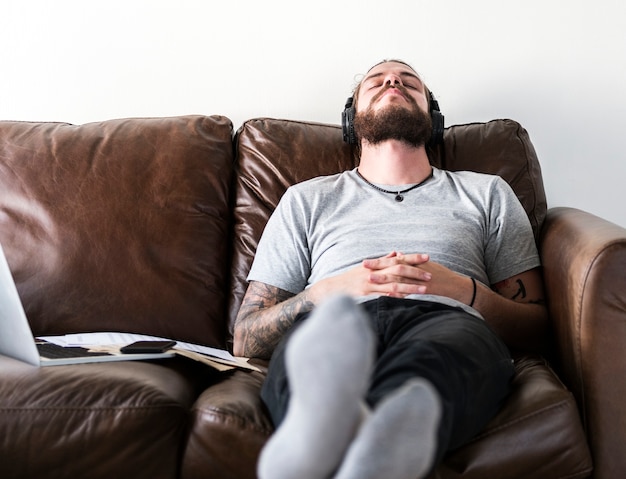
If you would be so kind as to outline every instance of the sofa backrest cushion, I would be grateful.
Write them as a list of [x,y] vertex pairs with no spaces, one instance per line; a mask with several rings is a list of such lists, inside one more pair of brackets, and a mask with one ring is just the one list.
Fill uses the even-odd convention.
[[231,121],[223,117],[187,116],[167,118],[113,120],[76,126],[63,123],[0,122],[0,241],[4,248],[29,320],[36,335],[92,331],[124,331],[162,336],[216,346],[224,346],[226,303],[223,290],[228,280],[228,237],[231,219],[230,198],[233,158]]
[[[247,286],[246,279],[258,242],[267,220],[288,186],[316,176],[336,173],[357,166],[351,147],[343,142],[341,128],[334,125],[262,118],[250,120],[242,125],[236,136],[236,164],[234,220],[234,246],[230,305],[230,332]],[[430,152],[431,162],[438,167],[450,170],[471,170],[500,175],[511,185],[525,208],[537,237],[546,212],[546,202],[539,162],[527,132],[516,122],[509,120],[495,120],[491,122],[452,126],[446,129],[443,143]]]

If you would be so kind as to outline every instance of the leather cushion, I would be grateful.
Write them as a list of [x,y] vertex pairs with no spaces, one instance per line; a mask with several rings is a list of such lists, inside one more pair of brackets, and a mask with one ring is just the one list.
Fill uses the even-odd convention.
[[[472,441],[448,454],[429,479],[470,479],[503,478],[530,479],[585,478],[591,475],[592,461],[573,396],[563,385],[545,361],[539,357],[521,357],[516,360],[516,374],[513,380],[511,393],[504,403],[502,409]],[[207,388],[193,407],[192,429],[186,451],[182,477],[186,479],[199,479],[205,477],[219,477],[223,479],[254,479],[258,454],[273,430],[259,395],[264,374],[239,371],[223,381]]]
[[[260,397],[260,390],[265,374],[260,372],[251,372],[238,370],[220,382],[206,389],[198,399],[192,408],[190,432],[185,451],[181,479],[203,479],[210,477],[225,479],[256,479],[256,463],[262,447],[273,430],[271,422]],[[255,364],[263,369],[263,364]]]
[[42,477],[67,477],[101,479],[124,477],[152,479],[177,477],[180,460],[181,446],[185,439],[189,411],[201,382],[194,380],[194,367],[175,359],[151,362],[106,363],[38,368],[0,355],[0,478],[27,479]]
[[470,442],[448,455],[432,477],[439,479],[476,479],[513,477],[517,479],[530,479],[585,478],[590,476],[592,469],[592,461],[574,397],[565,387],[543,359],[535,356],[516,359],[516,374],[512,383],[512,391],[500,412],[495,416],[481,433]]
[[77,126],[59,123],[0,122],[0,237],[34,333],[38,335],[90,331],[127,331],[162,336],[220,347],[225,344],[224,314],[226,309],[224,287],[228,280],[228,237],[230,225],[230,186],[232,175],[232,123],[224,117],[187,116],[167,118],[121,119]]

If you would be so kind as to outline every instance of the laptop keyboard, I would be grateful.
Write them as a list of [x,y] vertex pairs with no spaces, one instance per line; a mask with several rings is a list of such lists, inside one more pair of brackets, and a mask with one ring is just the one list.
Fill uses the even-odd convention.
[[106,356],[110,353],[102,352],[90,352],[88,349],[80,347],[65,347],[50,343],[37,343],[37,346],[40,356],[50,359],[60,359],[93,356]]

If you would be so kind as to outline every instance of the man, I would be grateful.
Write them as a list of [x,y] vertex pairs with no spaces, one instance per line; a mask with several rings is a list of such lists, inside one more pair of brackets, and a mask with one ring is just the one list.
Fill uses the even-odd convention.
[[313,179],[288,189],[265,228],[249,277],[250,283],[235,325],[235,355],[272,358],[262,394],[277,429],[260,456],[259,476],[264,479],[352,479],[425,477],[448,450],[458,447],[478,433],[499,408],[507,393],[514,366],[507,348],[528,349],[545,333],[547,323],[539,261],[529,221],[510,187],[498,177],[468,172],[451,173],[431,167],[425,147],[432,133],[427,90],[420,77],[406,62],[384,61],[370,69],[354,91],[354,131],[360,143],[359,168],[336,175]]

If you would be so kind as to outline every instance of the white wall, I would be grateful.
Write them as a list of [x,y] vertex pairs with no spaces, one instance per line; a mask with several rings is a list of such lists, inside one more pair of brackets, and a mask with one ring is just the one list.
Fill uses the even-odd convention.
[[354,84],[355,76],[382,58],[397,57],[412,63],[437,95],[448,125],[504,117],[519,120],[531,134],[542,164],[549,206],[567,205],[584,209],[626,227],[625,194],[626,164],[622,141],[626,123],[626,21],[622,0],[528,0],[515,2],[499,0],[398,0],[393,2],[364,0],[315,0],[307,3],[290,0],[108,0],[100,3],[86,0],[3,0],[0,9],[0,119],[65,121],[79,123],[131,116],[164,116],[193,113],[226,115],[238,127],[245,119],[261,116],[339,123],[341,109]]

